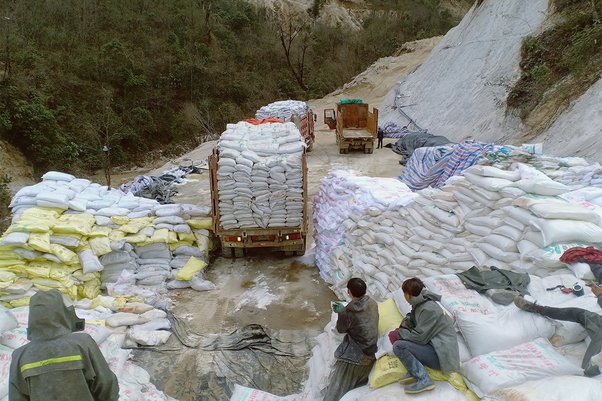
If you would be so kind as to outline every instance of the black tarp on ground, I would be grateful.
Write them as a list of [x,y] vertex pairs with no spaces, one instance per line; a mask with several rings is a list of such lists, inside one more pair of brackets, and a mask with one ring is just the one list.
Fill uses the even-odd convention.
[[415,149],[422,147],[429,147],[440,146],[455,143],[443,136],[432,135],[427,133],[409,133],[395,142],[392,146],[392,150],[396,153],[402,155],[406,160],[411,156]]
[[316,330],[271,330],[257,324],[253,324],[242,327],[230,333],[202,335],[192,332],[186,321],[168,312],[173,334],[167,344],[147,350],[136,350],[134,359],[145,367],[153,377],[153,383],[160,389],[182,401],[224,401],[230,398],[235,384],[258,389],[282,396],[299,393],[308,374],[306,364],[311,355],[314,339],[320,332]]

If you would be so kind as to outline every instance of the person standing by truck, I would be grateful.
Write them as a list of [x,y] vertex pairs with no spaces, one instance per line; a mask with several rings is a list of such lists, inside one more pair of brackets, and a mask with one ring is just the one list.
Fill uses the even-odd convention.
[[377,143],[377,148],[383,148],[383,147],[384,130],[383,129],[379,127],[377,133],[378,142]]
[[346,307],[337,302],[333,306],[333,311],[338,314],[336,328],[338,332],[346,334],[342,342],[335,351],[336,362],[330,376],[329,384],[323,401],[338,401],[349,391],[366,384],[371,370],[375,361],[375,354],[377,350],[378,328],[378,305],[366,293],[367,288],[365,282],[359,278],[351,278],[347,284],[348,293],[352,300]]

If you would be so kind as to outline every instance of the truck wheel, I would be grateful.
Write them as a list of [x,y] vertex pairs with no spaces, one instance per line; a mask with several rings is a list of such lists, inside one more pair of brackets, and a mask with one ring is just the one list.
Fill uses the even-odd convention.
[[232,248],[234,256],[234,258],[241,258],[245,256],[245,249],[243,248]]
[[344,154],[344,152],[345,154],[344,149],[340,148],[339,151],[340,154]]
[[301,250],[294,251],[294,255],[297,256],[303,256],[305,253],[305,249]]
[[364,151],[365,154],[372,154],[373,152],[373,148],[365,148]]

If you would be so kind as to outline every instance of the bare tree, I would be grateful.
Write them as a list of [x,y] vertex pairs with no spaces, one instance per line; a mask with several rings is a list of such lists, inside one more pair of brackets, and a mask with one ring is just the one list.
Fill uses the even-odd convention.
[[308,90],[305,80],[306,57],[312,38],[314,21],[307,13],[290,9],[286,9],[278,2],[274,4],[274,18],[280,41],[286,60],[288,66],[295,79],[299,85],[304,91]]

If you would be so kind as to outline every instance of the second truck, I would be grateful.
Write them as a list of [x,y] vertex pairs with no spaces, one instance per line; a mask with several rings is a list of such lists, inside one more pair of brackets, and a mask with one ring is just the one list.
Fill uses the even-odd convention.
[[374,108],[370,112],[369,105],[360,100],[342,101],[336,104],[336,109],[324,109],[324,123],[328,125],[330,129],[336,129],[336,141],[341,155],[347,153],[351,150],[361,150],[367,154],[373,153],[375,139],[377,135],[378,125],[378,109]]

